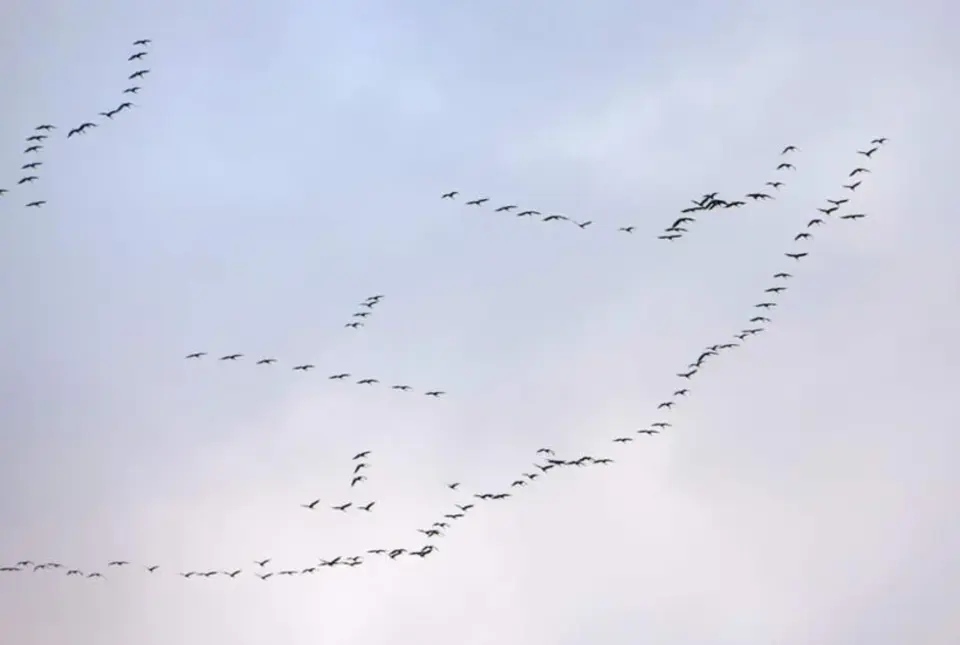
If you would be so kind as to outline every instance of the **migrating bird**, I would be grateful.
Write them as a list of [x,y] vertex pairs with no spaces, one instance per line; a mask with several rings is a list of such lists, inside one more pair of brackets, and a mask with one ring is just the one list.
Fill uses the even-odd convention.
[[22,178],[16,183],[19,185],[32,182],[37,180],[39,178],[36,176],[27,176]]
[[32,152],[38,152],[44,147],[41,145],[34,145],[29,147],[24,150],[24,154],[26,154]]
[[21,166],[21,170],[35,169],[36,168],[43,164],[43,162],[39,161],[34,161],[36,162],[31,162],[23,165]]
[[849,173],[848,177],[853,177],[861,173],[868,173],[872,172],[868,169],[860,167],[858,167]]
[[128,80],[133,80],[139,78],[145,77],[146,74],[150,73],[150,69],[141,69],[131,74],[128,78]]
[[309,510],[315,510],[316,506],[320,503],[321,499],[317,499],[307,504],[301,504],[301,507],[305,508]]
[[152,41],[153,40],[147,39],[142,39],[133,42],[133,46],[145,46],[149,45]]
[[631,233],[635,230],[635,226],[628,226],[626,227],[622,227],[618,229],[621,232]]
[[146,56],[147,52],[143,51],[134,54],[127,58],[128,62],[131,61],[138,60]]
[[791,164],[787,163],[782,163],[777,166],[776,170],[787,169],[791,169],[795,170],[795,166]]
[[207,352],[196,352],[194,353],[189,354],[184,358],[189,359],[198,359],[202,357],[203,356],[207,355]]
[[857,153],[864,156],[868,158],[871,158],[874,153],[880,148],[878,147],[873,147],[866,151],[859,151],[858,149]]
[[801,253],[785,253],[785,256],[798,260],[808,255],[807,251]]
[[137,94],[141,88],[140,86],[133,86],[123,90],[124,95],[125,94],[129,93],[130,94]]
[[228,360],[234,361],[244,356],[243,354],[234,354],[222,356],[219,360],[223,361]]
[[43,124],[38,126],[37,127],[36,125],[35,130],[40,131],[50,131],[56,129],[56,126],[49,124]]
[[305,372],[311,369],[315,369],[315,366],[311,364],[301,364],[303,365],[298,365],[293,367],[292,369],[296,371],[303,371]]
[[849,190],[854,191],[857,189],[862,182],[858,181],[854,183],[849,185],[844,185],[843,187]]
[[799,149],[795,146],[793,145],[789,145],[785,147],[781,153],[781,155],[783,155],[789,152],[793,151],[797,151]]
[[466,205],[474,205],[479,206],[489,201],[489,198],[481,198],[479,199],[478,199],[466,202],[465,206]]
[[496,208],[494,212],[508,212],[512,210],[518,208],[516,207],[518,206],[510,204],[512,205],[507,205]]
[[274,363],[278,360],[274,358],[264,358],[264,359],[257,360],[256,365],[269,365]]
[[453,199],[460,193],[457,191],[450,191],[452,192],[444,193],[441,198],[444,199]]
[[866,217],[866,214],[862,213],[853,213],[849,214],[841,215],[840,219],[850,220],[854,220],[859,219]]
[[27,207],[35,207],[39,208],[40,207],[47,203],[45,200],[38,200],[36,201],[30,202],[25,205]]
[[429,391],[424,393],[427,396],[432,396],[437,398],[445,394],[445,392],[441,391]]
[[887,141],[887,137],[880,137],[882,138],[878,138],[871,141],[871,144],[883,145]]

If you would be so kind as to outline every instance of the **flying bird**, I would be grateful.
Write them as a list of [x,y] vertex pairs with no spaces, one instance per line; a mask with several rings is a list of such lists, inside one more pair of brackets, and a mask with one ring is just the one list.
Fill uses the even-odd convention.
[[444,193],[441,198],[444,199],[453,199],[460,193],[457,191],[450,191],[452,192]]
[[134,54],[128,57],[128,62],[131,61],[138,60],[146,56],[147,52],[143,51]]
[[466,202],[465,206],[466,205],[474,205],[478,206],[483,204],[490,200],[488,199],[490,198],[479,198],[481,199],[477,199]]
[[792,145],[788,145],[782,150],[781,155],[787,154],[789,152],[793,151],[797,151],[798,149],[796,146]]
[[798,260],[808,255],[807,251],[801,253],[785,253],[785,256]]
[[196,352],[194,353],[189,354],[184,358],[189,359],[198,359],[202,357],[203,356],[207,355],[207,352]]
[[150,69],[141,69],[131,74],[128,78],[128,80],[131,80],[139,78],[145,77],[146,74],[150,73]]

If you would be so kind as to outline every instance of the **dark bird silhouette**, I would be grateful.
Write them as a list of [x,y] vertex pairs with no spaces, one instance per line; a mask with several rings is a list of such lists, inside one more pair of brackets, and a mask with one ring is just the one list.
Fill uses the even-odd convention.
[[753,306],[756,308],[768,309],[777,306],[777,303],[771,302],[762,302],[764,303],[759,303]]
[[483,204],[489,201],[489,198],[479,198],[481,199],[477,199],[466,202],[465,206],[466,205],[474,205],[478,206]]
[[427,396],[432,396],[438,398],[446,393],[442,391],[429,391],[424,393]]
[[24,151],[24,154],[41,151],[40,150],[44,147],[41,145],[35,145],[27,147]]
[[370,512],[372,511],[372,507],[374,506],[376,502],[374,501],[364,505],[358,506],[359,509],[365,511]]
[[888,139],[885,137],[880,137],[882,138],[872,139],[871,144],[881,145],[885,144]]
[[350,328],[358,329],[364,325],[362,322],[351,322],[344,325],[345,327]]
[[827,199],[826,201],[836,206],[839,206],[843,204],[848,202],[850,200],[845,198],[846,199],[835,200],[831,199]]
[[681,237],[683,235],[678,233],[674,233],[672,234],[661,235],[657,238],[663,240],[672,241]]
[[274,363],[278,360],[274,358],[264,358],[264,359],[257,360],[256,365],[269,365]]
[[18,186],[26,183],[30,183],[37,180],[39,178],[36,176],[27,176],[22,178],[17,182]]
[[781,155],[787,154],[789,152],[793,151],[797,151],[798,149],[797,147],[792,145],[788,145],[782,150]]
[[849,189],[847,190],[855,191],[859,186],[862,182],[863,181],[858,181],[848,185],[844,185],[844,188]]
[[579,222],[574,222],[576,225],[582,229],[586,229],[585,228],[593,223],[593,222],[589,220],[581,223]]
[[37,127],[36,125],[35,130],[40,131],[50,131],[56,129],[56,126],[49,124],[43,124],[38,126]]
[[270,557],[261,561],[254,561],[254,563],[261,567],[263,567],[271,561]]
[[365,378],[367,379],[362,379],[357,381],[357,384],[367,384],[367,385],[380,383],[378,379],[370,378]]
[[818,226],[823,224],[823,220],[818,218],[814,218],[809,221],[807,225],[807,229],[813,226]]
[[447,484],[447,487],[452,490],[456,490],[460,486],[460,482],[452,482],[454,483]]
[[303,365],[298,365],[293,367],[292,369],[296,371],[303,371],[305,372],[311,369],[315,369],[315,366],[311,364],[301,364]]
[[638,434],[642,434],[651,435],[659,434],[659,430],[651,429],[642,429],[637,431]]
[[38,208],[48,203],[44,200],[36,200],[38,201],[33,201],[26,204],[25,206],[28,207],[34,207]]
[[134,41],[133,44],[135,46],[147,46],[153,41],[150,39],[139,39],[141,40]]
[[866,217],[866,213],[853,213],[849,214],[841,215],[840,219],[850,220],[854,220],[859,219]]
[[394,385],[390,388],[395,390],[404,391],[408,391],[412,389],[411,386],[407,385]]
[[340,374],[335,374],[328,377],[331,380],[342,380],[347,378],[352,375],[348,373],[338,373]]
[[688,372],[682,373],[678,373],[677,376],[682,378],[689,379],[695,374],[697,373],[698,369],[693,369]]
[[494,212],[508,212],[512,210],[517,208],[517,205],[510,204],[512,205],[507,205],[496,208]]
[[189,354],[184,358],[189,359],[198,359],[202,357],[203,356],[207,355],[207,352],[196,352],[194,353]]
[[765,292],[770,293],[779,293],[786,290],[788,288],[786,287],[779,286],[777,287],[773,287],[765,289]]
[[317,499],[307,504],[301,504],[301,507],[305,508],[309,510],[315,510],[316,506],[320,503],[321,499]]
[[858,149],[857,153],[864,156],[868,158],[871,158],[874,153],[880,148],[878,147],[873,147],[868,150],[864,151],[859,151]]
[[146,74],[150,73],[150,69],[141,69],[131,74],[128,78],[128,80],[133,80],[139,78],[145,77]]
[[773,275],[774,279],[788,279],[792,277],[792,274],[787,273],[783,272],[780,272]]
[[801,253],[785,253],[785,256],[798,260],[808,255],[807,251]]
[[672,396],[686,396],[689,390],[685,388],[684,389],[680,389],[674,392]]
[[622,227],[618,229],[618,231],[623,232],[630,233],[634,232],[635,228],[634,226],[628,226],[626,227]]
[[123,91],[124,94],[137,94],[142,88],[139,86],[134,86],[128,88],[124,90]]
[[38,167],[44,163],[40,161],[34,161],[36,162],[31,162],[23,165],[21,166],[21,170],[25,170],[34,169]]
[[794,241],[798,241],[803,240],[810,239],[812,238],[812,234],[803,232],[804,233],[799,233],[794,237]]
[[782,163],[777,166],[776,170],[789,169],[794,169],[795,171],[795,167],[792,164],[786,163]]
[[669,409],[673,407],[674,403],[675,402],[669,401],[665,402],[663,402],[658,405],[656,409]]
[[344,512],[350,507],[352,506],[352,502],[349,502],[339,506],[332,506],[332,509]]
[[784,183],[779,181],[773,181],[771,182],[766,182],[766,184],[764,185],[770,186],[778,190],[780,189],[780,187],[784,185]]
[[352,460],[358,460],[363,459],[369,456],[370,455],[372,451],[367,450],[359,453],[354,456],[353,456]]
[[858,167],[849,173],[848,177],[853,177],[861,173],[868,173],[872,172],[868,169],[860,167]]
[[771,195],[764,193],[750,193],[745,196],[754,200],[761,200],[772,199]]
[[352,478],[350,486],[352,487],[361,482],[366,481],[366,477],[362,475],[358,475]]
[[545,222],[556,221],[567,220],[568,218],[562,215],[558,215],[554,214],[555,215],[550,215],[543,218],[542,221]]
[[30,142],[41,142],[48,138],[48,135],[31,135],[24,140],[29,143]]
[[138,60],[142,58],[147,55],[147,52],[143,51],[134,54],[128,57],[128,62]]
[[460,193],[457,191],[450,191],[452,192],[444,193],[441,198],[444,199],[453,199]]
[[222,356],[219,360],[223,361],[228,360],[234,361],[244,356],[243,354],[234,354]]

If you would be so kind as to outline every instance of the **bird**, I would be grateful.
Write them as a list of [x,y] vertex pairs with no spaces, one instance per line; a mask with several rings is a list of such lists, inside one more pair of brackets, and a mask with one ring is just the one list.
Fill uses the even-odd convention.
[[45,200],[36,200],[38,201],[33,201],[26,204],[25,206],[28,207],[36,207],[38,208],[42,206],[47,203]]
[[862,167],[858,167],[849,173],[848,177],[853,177],[861,173],[868,173],[872,172],[868,169]]
[[857,189],[862,182],[858,181],[854,183],[849,185],[844,185],[843,187],[849,190],[854,191]]
[[454,483],[447,484],[447,487],[452,490],[456,490],[460,486],[460,482],[452,482]]
[[147,52],[143,51],[140,51],[128,57],[128,62],[138,60],[146,56]]
[[836,206],[839,206],[849,201],[850,200],[845,198],[839,200],[827,199],[826,201]]
[[362,379],[357,381],[357,384],[369,384],[367,385],[379,383],[379,379],[369,378],[365,378],[367,379]]
[[865,213],[853,213],[849,214],[841,215],[840,219],[851,220],[861,219],[867,216]]
[[873,139],[870,144],[882,145],[886,143],[887,139],[886,137],[880,137],[882,138]]
[[795,170],[795,166],[789,163],[782,163],[777,166],[777,170],[787,169],[791,169]]
[[352,502],[349,502],[339,506],[332,506],[332,509],[344,512],[350,507],[352,506]]
[[374,501],[364,505],[358,506],[359,509],[364,511],[371,512],[373,506],[377,503]]
[[778,190],[779,190],[782,185],[783,187],[783,182],[777,181],[773,181],[771,182],[766,182],[766,184],[764,185],[770,186]]
[[351,374],[347,373],[338,373],[340,374],[335,374],[328,377],[331,380],[342,380],[347,378],[351,376]]
[[660,403],[657,407],[657,409],[669,409],[673,407],[674,403],[675,402],[669,401],[668,401]]
[[678,389],[680,390],[676,390],[673,394],[673,396],[686,396],[689,390],[687,389]]
[[438,398],[446,393],[442,391],[429,391],[424,393],[427,396],[432,396],[436,398]]
[[125,94],[137,94],[142,88],[139,86],[133,86],[128,88],[127,88],[122,92]]
[[203,356],[207,355],[207,352],[196,352],[194,353],[189,354],[184,358],[189,359],[198,359],[202,357]]
[[278,360],[274,358],[264,358],[264,359],[257,360],[256,365],[269,365],[274,363]]
[[302,507],[307,509],[310,510],[315,510],[316,506],[320,503],[321,499],[317,499],[307,504],[301,504]]
[[807,225],[807,229],[813,226],[818,226],[823,224],[823,220],[818,218],[814,218],[809,221]]
[[785,253],[785,256],[792,258],[799,261],[802,258],[808,255],[807,251],[801,253]]
[[457,191],[450,191],[452,192],[445,193],[440,197],[443,199],[453,199],[460,193]]
[[777,286],[779,287],[773,287],[765,289],[764,291],[768,293],[779,293],[787,289],[787,287]]
[[574,222],[579,228],[584,229],[593,223],[593,222],[589,220],[581,223],[579,222]]
[[223,361],[227,360],[234,361],[244,356],[243,354],[233,354],[222,356],[219,360]]
[[30,183],[37,180],[39,178],[36,176],[25,176],[18,181],[17,184],[20,185],[27,183]]
[[351,322],[346,324],[345,323],[344,327],[357,329],[365,325],[361,322]]
[[516,205],[510,204],[512,205],[507,205],[496,208],[494,212],[508,212],[517,208],[517,205]]
[[667,241],[672,241],[681,237],[683,236],[680,234],[669,234],[667,235],[662,235],[658,236],[658,239],[669,240]]
[[134,41],[133,44],[135,46],[145,46],[149,45],[152,41],[153,40],[147,39],[139,39],[141,40]]
[[473,205],[479,206],[489,201],[489,198],[479,198],[481,199],[477,199],[466,202],[467,207],[468,206]]
[[782,150],[781,155],[783,155],[789,152],[793,151],[797,151],[798,149],[796,146],[792,145],[788,145]]
[[255,561],[253,562],[261,567],[263,567],[267,565],[271,560],[272,559],[268,558],[261,561]]
[[801,232],[803,233],[799,233],[794,237],[794,241],[806,240],[807,239],[812,239],[812,235],[809,233]]
[[27,147],[24,151],[24,155],[32,152],[38,152],[44,147],[41,145],[35,145]]
[[771,195],[764,193],[750,193],[745,196],[754,200],[761,200],[772,199]]
[[140,69],[129,75],[128,80],[131,80],[139,78],[145,77],[146,74],[150,73],[150,69]]
[[40,131],[50,131],[56,129],[56,126],[49,124],[43,124],[38,126],[37,127],[36,125],[35,130]]
[[677,376],[682,378],[689,379],[696,373],[697,373],[698,369],[692,369],[691,371],[683,373],[678,373]]
[[41,161],[34,161],[21,166],[21,170],[25,170],[34,169],[38,167],[44,163]]
[[631,233],[635,230],[635,226],[629,226],[625,227],[622,227],[618,229],[618,231],[627,233]]
[[298,365],[293,367],[292,369],[296,371],[303,371],[305,372],[311,369],[315,369],[315,366],[311,364],[301,364],[303,365]]
[[780,272],[773,275],[774,279],[788,279],[792,277],[792,274],[787,273],[783,272]]
[[156,571],[159,567],[159,565],[153,565],[145,567],[148,572],[152,573]]
[[412,389],[412,387],[408,385],[394,385],[390,387],[392,388],[391,389],[402,391],[408,391]]
[[876,146],[869,149],[870,150],[862,151],[858,150],[857,153],[864,156],[868,158],[871,158],[874,153],[880,148]]
[[350,486],[352,487],[361,482],[366,481],[366,477],[362,475],[358,475],[352,478]]

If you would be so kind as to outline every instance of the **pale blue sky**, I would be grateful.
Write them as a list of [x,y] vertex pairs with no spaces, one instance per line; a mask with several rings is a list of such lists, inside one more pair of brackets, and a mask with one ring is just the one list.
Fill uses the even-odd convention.
[[[115,558],[162,565],[158,572],[110,571],[108,580],[75,580],[53,573],[0,574],[0,634],[19,645],[262,643],[549,645],[662,643],[952,645],[960,632],[953,599],[960,596],[956,407],[960,268],[951,155],[959,142],[954,9],[945,2],[584,2],[386,3],[64,2],[13,0],[0,9],[0,189],[0,355],[0,563],[51,559],[92,571]],[[465,492],[503,489],[545,444],[564,455],[612,456],[614,466],[559,473],[508,500],[474,509],[431,556],[264,583],[249,575],[254,558],[273,557],[278,568],[300,568],[341,553],[424,543],[417,533],[460,499],[442,484],[461,479]],[[622,447],[609,442],[663,416],[654,410],[704,345],[724,341],[750,317],[773,272],[795,272],[768,332],[707,366],[673,413],[671,432]],[[787,143],[801,147],[777,201],[704,216],[674,245],[654,238],[691,199],[714,189],[731,198],[764,186]],[[796,265],[781,255],[827,197],[839,197],[861,150],[876,136],[889,136],[850,208],[869,217],[815,229],[808,258]],[[596,222],[582,231],[440,201],[448,190]],[[137,107],[106,123],[95,115],[120,103],[136,38],[153,38]],[[16,186],[25,138],[40,121],[58,124],[32,185]],[[337,371],[450,392],[443,400],[326,380]],[[310,513],[297,506],[319,496],[326,502],[379,500],[371,515]],[[370,480],[351,496],[348,487],[351,455],[372,449]],[[357,303],[375,292],[386,295],[364,329],[343,329]],[[176,571],[244,567],[236,579],[183,580]],[[192,351],[247,354],[241,363],[181,360]],[[88,119],[101,126],[66,142],[64,132]],[[307,361],[319,367],[305,376],[288,368]],[[278,366],[253,367],[261,356],[277,356]]]

